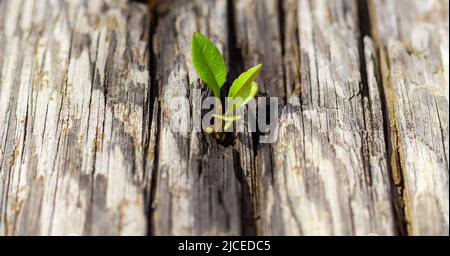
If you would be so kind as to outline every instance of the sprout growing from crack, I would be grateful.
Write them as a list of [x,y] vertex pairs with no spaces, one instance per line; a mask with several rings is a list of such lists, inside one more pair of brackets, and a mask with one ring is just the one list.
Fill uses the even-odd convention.
[[224,59],[218,48],[212,43],[208,37],[199,33],[194,33],[192,41],[192,62],[199,76],[212,92],[216,100],[217,107],[216,112],[213,116],[221,121],[215,123],[214,127],[207,127],[205,130],[219,140],[224,140],[224,132],[232,126],[234,121],[238,120],[242,117],[235,114],[237,109],[246,105],[250,100],[254,98],[258,91],[258,85],[254,81],[262,69],[262,64],[256,65],[240,75],[237,79],[234,80],[226,98],[227,106],[225,113],[223,113],[221,105],[221,88],[226,83],[227,71]]

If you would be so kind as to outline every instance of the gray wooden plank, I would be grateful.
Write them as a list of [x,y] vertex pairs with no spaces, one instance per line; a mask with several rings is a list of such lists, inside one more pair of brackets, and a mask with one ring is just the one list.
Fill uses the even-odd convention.
[[[265,64],[263,74],[259,82],[264,86],[261,95],[280,97],[281,107],[287,90],[291,97],[287,106],[283,108],[280,115],[277,141],[273,144],[259,144],[256,152],[259,220],[258,229],[259,234],[292,235],[365,235],[373,233],[384,235],[396,234],[390,195],[389,178],[383,133],[383,120],[371,57],[371,50],[367,49],[367,59],[371,81],[362,81],[360,57],[365,59],[364,50],[360,56],[359,42],[360,38],[357,1],[285,1],[280,8],[277,1],[249,1],[241,0],[236,3],[237,28],[241,31],[238,41],[246,67],[258,62]],[[298,23],[298,38],[291,34],[282,36],[280,28],[284,26],[283,31],[295,31],[294,23]],[[295,56],[295,47],[299,48],[300,58]],[[364,86],[368,87],[368,95],[362,93]],[[296,88],[300,88],[300,98],[296,96]]]
[[448,117],[449,101],[449,64],[448,60],[449,42],[449,1],[413,1],[405,0],[393,1],[373,0],[369,5],[375,42],[380,52],[380,62],[390,124],[390,134],[392,141],[392,152],[390,156],[395,181],[404,209],[408,233],[412,235],[449,235],[449,168],[448,133],[449,121]]
[[130,4],[126,1],[14,1],[1,1],[0,41],[2,46],[0,53],[0,234],[4,235],[129,234],[145,234],[147,230],[147,219],[144,213],[143,187],[145,183],[143,169],[143,113],[145,108],[148,85],[147,32],[147,7],[142,4]]
[[[170,1],[158,3],[157,10],[159,16],[153,42],[153,47],[156,55],[157,71],[156,76],[160,109],[158,148],[155,189],[152,205],[152,234],[159,235],[242,235],[241,212],[241,185],[234,167],[235,161],[232,147],[224,147],[208,134],[195,131],[194,122],[198,121],[195,110],[201,106],[191,89],[203,89],[199,99],[207,96],[207,86],[201,83],[191,63],[191,41],[194,32],[200,32],[211,38],[225,56],[228,51],[227,40],[227,0],[216,1]],[[173,109],[170,101],[176,96],[188,99],[189,107]],[[176,132],[171,121],[175,113],[181,113],[177,123],[189,129],[185,132]]]

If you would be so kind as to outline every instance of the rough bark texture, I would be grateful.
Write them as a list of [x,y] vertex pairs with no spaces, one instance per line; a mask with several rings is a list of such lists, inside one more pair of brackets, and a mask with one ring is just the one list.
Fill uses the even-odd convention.
[[[362,61],[365,62],[364,52],[358,48],[360,37],[357,6],[355,1],[297,1],[298,7],[285,6],[285,12],[298,11],[296,16],[288,15],[292,18],[297,18],[300,49],[300,62],[297,67],[290,70],[300,70],[301,84],[301,98],[293,97],[290,104],[283,108],[279,122],[278,139],[269,152],[258,155],[261,179],[260,192],[262,228],[262,234],[295,234],[366,235],[372,233],[390,235],[395,233],[393,215],[390,202],[389,181],[383,132],[383,121],[376,82],[373,78],[373,63],[371,57],[371,49],[367,49],[368,71],[361,69]],[[363,80],[361,72],[370,72],[369,81]],[[293,24],[292,20],[284,24]],[[291,56],[293,52],[284,52]]]
[[400,197],[409,234],[420,235],[449,235],[449,229],[449,116],[449,1],[411,1],[407,0],[393,1],[374,0],[369,3],[374,34],[380,50],[383,88],[385,92],[389,118],[390,135],[392,142],[392,149],[390,160],[393,167],[394,181]]
[[0,235],[40,234],[44,235],[87,234],[146,234],[146,219],[143,192],[147,182],[143,167],[144,114],[149,77],[147,58],[147,6],[117,1],[0,1],[0,82]]
[[[184,0],[150,1],[150,9],[146,4],[119,0],[0,0],[0,235],[42,234],[47,235],[85,234],[184,235],[384,235],[409,234],[449,235],[448,147],[449,17],[448,0],[313,0]],[[245,131],[231,135],[222,145],[196,127],[201,118],[201,100],[208,96],[207,87],[199,79],[191,63],[191,38],[197,30],[214,40],[225,57],[229,73],[224,95],[232,82],[241,72],[260,62],[265,66],[257,81],[260,86],[259,97],[277,97],[279,110],[274,143],[262,143],[261,138],[267,131],[261,128],[256,130],[245,123]],[[184,98],[184,103],[171,101],[177,97]],[[251,112],[243,110],[242,114],[247,117]],[[259,111],[267,106],[259,103]]]
[[[156,235],[180,235],[184,234],[205,235],[241,235],[241,185],[234,167],[233,147],[226,148],[220,145],[209,135],[194,131],[196,123],[200,122],[201,95],[196,96],[193,89],[199,89],[206,93],[206,86],[200,83],[197,75],[191,63],[191,42],[193,33],[197,31],[212,37],[222,52],[227,52],[226,0],[196,1],[187,1],[176,0],[163,3],[156,10],[160,16],[153,40],[156,62],[156,84],[160,108],[158,148],[158,162],[156,167],[152,219],[152,233]],[[189,100],[187,109],[180,105],[171,106],[171,100],[176,97],[183,97]],[[173,132],[177,127],[186,128],[189,132]],[[177,123],[171,123],[175,114],[179,117]]]

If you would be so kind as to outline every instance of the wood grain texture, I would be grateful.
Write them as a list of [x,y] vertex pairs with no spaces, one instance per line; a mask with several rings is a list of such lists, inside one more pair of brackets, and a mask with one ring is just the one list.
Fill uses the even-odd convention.
[[[159,119],[158,160],[156,168],[155,194],[152,204],[152,234],[160,235],[241,235],[241,185],[234,167],[235,160],[232,147],[225,148],[209,135],[195,131],[194,123],[199,121],[200,100],[208,95],[206,94],[196,96],[191,89],[200,89],[207,93],[206,86],[201,82],[191,63],[191,43],[193,32],[200,32],[210,37],[222,52],[227,52],[226,0],[212,1],[169,1],[158,6],[159,18],[153,41],[157,67],[156,80],[161,114]],[[171,100],[175,97],[184,97],[188,102],[188,109],[177,106],[171,106]],[[179,126],[188,128],[188,132],[175,132],[175,126],[171,121],[177,111],[181,111],[178,121]],[[175,5],[179,8],[170,8]]]
[[[191,0],[150,1],[150,5],[125,0],[0,0],[0,235],[362,235],[375,234],[448,235],[449,216],[448,159],[449,28],[448,0]],[[191,41],[194,31],[208,36],[224,55],[228,70],[227,82],[221,92],[224,96],[233,80],[242,72],[259,63],[264,66],[256,82],[261,86],[257,97],[278,99],[277,122],[274,143],[263,143],[261,137],[268,131],[244,123],[244,130],[230,135],[222,145],[208,134],[197,130],[201,117],[201,100],[210,95],[191,64]],[[247,108],[240,112],[245,117],[253,114]],[[268,106],[260,103],[259,110]]]
[[391,131],[392,149],[391,159],[395,180],[402,197],[408,232],[413,235],[449,235],[449,229],[449,142],[448,138],[449,126],[448,112],[449,108],[449,53],[449,0],[411,1],[404,0],[396,1],[375,0],[370,2],[370,10],[374,35],[380,51],[383,86],[386,96]]
[[[360,57],[365,60],[364,51],[359,52],[358,43],[360,39],[356,1],[300,1],[283,6],[286,17],[298,19],[298,38],[300,53],[300,63],[290,61],[290,65],[298,65],[288,70],[300,70],[301,97],[292,97],[288,105],[281,112],[278,130],[278,140],[272,145],[260,145],[257,158],[259,177],[261,220],[260,230],[261,234],[318,235],[366,235],[372,233],[387,235],[395,234],[394,219],[390,201],[389,181],[383,132],[383,121],[371,55],[371,48],[367,49],[369,81],[362,81]],[[280,63],[268,64],[268,72],[274,70]],[[295,73],[289,72],[289,87],[295,79]],[[284,76],[277,77],[276,72],[270,76],[282,81]],[[259,23],[254,29],[268,25]],[[291,24],[295,21],[288,21],[283,24]],[[279,45],[274,43],[272,50]],[[252,53],[247,58],[254,58]],[[286,52],[287,56],[294,52]],[[268,80],[266,87],[271,85]],[[297,11],[295,16],[291,11]]]
[[0,235],[58,235],[75,234],[79,235],[102,234],[146,234],[147,222],[142,191],[147,183],[143,170],[143,160],[144,112],[148,87],[147,34],[147,11],[145,5],[129,4],[125,1],[12,1],[0,1],[0,45],[0,166]]
[[[255,81],[260,85],[257,97],[266,97],[267,102],[271,96],[277,97],[278,105],[283,105],[286,98],[286,90],[284,80],[284,76],[282,52],[280,25],[279,1],[261,1],[239,0],[233,2],[234,19],[236,34],[236,44],[242,64],[241,72],[259,63],[263,64],[263,71]],[[251,153],[253,157],[253,165],[245,171],[245,180],[252,192],[251,204],[253,208],[253,214],[255,229],[258,233],[261,233],[261,222],[265,222],[265,217],[261,211],[265,210],[265,206],[259,202],[265,195],[263,190],[267,187],[261,185],[259,174],[268,168],[270,171],[271,165],[271,157],[272,145],[258,143],[257,145],[251,144],[253,149]],[[248,133],[242,133],[238,135],[245,138],[252,137],[254,142],[258,142],[261,136],[264,132],[259,127],[258,132]],[[238,140],[237,145],[241,148],[245,148],[238,143],[243,140]],[[266,105],[258,105],[259,109]]]

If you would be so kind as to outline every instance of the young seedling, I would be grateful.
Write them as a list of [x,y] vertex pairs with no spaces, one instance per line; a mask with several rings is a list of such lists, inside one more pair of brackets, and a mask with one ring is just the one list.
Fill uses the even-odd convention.
[[218,48],[205,36],[199,33],[194,33],[192,41],[192,59],[194,67],[202,81],[207,84],[208,88],[212,91],[216,101],[216,111],[213,116],[220,120],[212,127],[207,127],[205,130],[219,140],[224,140],[224,132],[232,126],[234,121],[238,120],[242,117],[235,114],[237,109],[244,106],[255,96],[258,90],[258,85],[254,81],[259,73],[262,69],[262,64],[256,65],[240,75],[232,84],[227,97],[227,108],[224,114],[222,110],[220,90],[226,81],[227,73],[225,62]]

